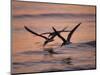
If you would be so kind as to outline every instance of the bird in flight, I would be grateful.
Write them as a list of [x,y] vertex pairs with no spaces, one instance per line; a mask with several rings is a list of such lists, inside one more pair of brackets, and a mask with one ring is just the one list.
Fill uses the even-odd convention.
[[[54,32],[48,32],[46,33],[41,33],[44,34],[49,34],[48,38],[49,38],[51,39],[47,39],[44,43],[43,46],[45,46],[48,42],[49,44],[49,40],[53,39],[58,35]],[[62,30],[58,31],[56,31],[60,34],[62,32],[71,32],[68,30],[65,31],[65,30],[67,27],[63,28]]]
[[55,32],[55,33],[63,42],[61,46],[68,44],[70,44],[72,42],[70,41],[72,36],[75,31],[80,25],[82,23],[80,23],[74,27],[69,33],[67,39],[64,39],[57,30],[53,27],[52,28]]

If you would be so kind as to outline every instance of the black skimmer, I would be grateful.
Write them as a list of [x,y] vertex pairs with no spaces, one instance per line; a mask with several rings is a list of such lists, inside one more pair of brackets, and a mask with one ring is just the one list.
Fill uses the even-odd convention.
[[63,42],[61,46],[72,43],[70,41],[70,40],[72,36],[72,35],[75,31],[80,25],[82,23],[80,23],[74,27],[70,32],[68,35],[67,39],[64,39],[57,30],[53,27],[52,27],[56,34]]
[[[48,40],[53,39],[58,35],[54,32],[49,32],[45,33],[41,33],[44,34],[49,34],[48,39],[49,37],[51,38],[47,40],[44,42],[43,46],[44,46],[50,41]],[[62,32],[71,32],[68,30],[65,31],[65,30],[67,27],[63,28],[62,30],[58,31],[56,31],[60,34]]]

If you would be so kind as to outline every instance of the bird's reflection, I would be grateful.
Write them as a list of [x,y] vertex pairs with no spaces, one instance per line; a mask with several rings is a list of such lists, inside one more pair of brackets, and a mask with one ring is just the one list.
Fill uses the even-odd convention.
[[54,54],[58,54],[59,53],[55,52],[53,48],[44,48],[44,52],[45,52],[47,53],[43,55],[46,56],[54,57],[53,56]]

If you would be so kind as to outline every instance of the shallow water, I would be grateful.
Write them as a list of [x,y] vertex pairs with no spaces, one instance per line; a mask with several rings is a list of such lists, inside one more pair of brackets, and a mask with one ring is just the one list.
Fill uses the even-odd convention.
[[[77,5],[79,6],[73,5],[63,5],[39,3],[32,3],[13,1],[12,4],[13,8],[12,13],[12,73],[29,73],[34,72],[32,73],[39,72],[58,71],[67,70],[65,71],[71,70],[90,69],[94,69],[96,68],[95,63],[95,47],[93,47],[87,44],[82,44],[83,42],[87,42],[95,40],[95,16],[96,12],[95,11],[95,7],[89,6],[83,6]],[[52,32],[52,26],[53,26],[58,30],[60,30],[64,28],[65,27],[69,27],[65,30],[70,30],[74,27],[80,22],[82,23],[78,29],[76,30],[71,39],[72,44],[66,46],[60,47],[60,46],[62,42],[57,36],[54,40],[56,40],[48,44],[43,48],[43,44],[45,40],[42,38],[31,34],[27,31],[25,30],[24,26],[26,26],[38,33],[48,32]],[[53,48],[54,51],[58,53],[56,54],[50,54],[46,51],[44,49],[46,48]],[[62,33],[61,35],[65,38],[67,38],[68,33]],[[64,61],[65,58],[71,58],[70,60]],[[47,36],[49,35],[44,35]]]

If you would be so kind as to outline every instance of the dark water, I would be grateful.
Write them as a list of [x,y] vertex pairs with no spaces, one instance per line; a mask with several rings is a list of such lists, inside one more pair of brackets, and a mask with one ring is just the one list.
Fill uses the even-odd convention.
[[[61,71],[66,70],[64,71],[75,70],[81,70],[90,69],[94,69],[96,68],[95,63],[95,47],[85,44],[70,44],[72,45],[65,46],[61,48],[58,47],[53,49],[56,53],[57,54],[51,54],[46,51],[42,50],[37,50],[35,51],[29,50],[22,52],[17,53],[12,56],[16,57],[14,58],[12,63],[13,65],[12,72],[15,73],[27,73],[44,72]],[[71,59],[66,59],[69,58]]]

